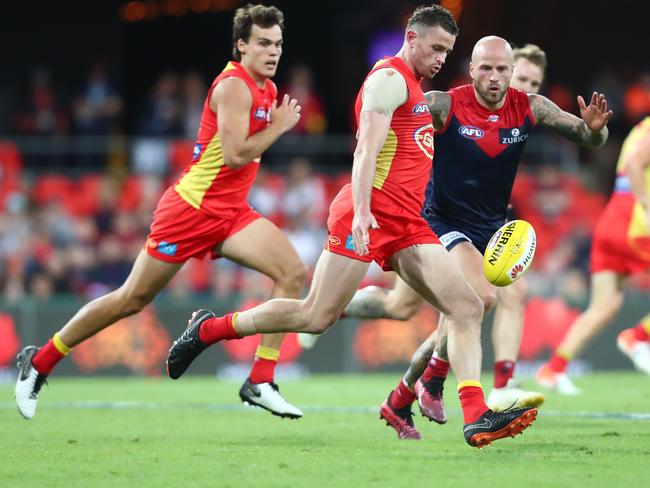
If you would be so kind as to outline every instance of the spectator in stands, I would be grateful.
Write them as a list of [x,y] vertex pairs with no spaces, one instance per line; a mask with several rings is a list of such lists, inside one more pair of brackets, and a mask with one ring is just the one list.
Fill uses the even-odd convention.
[[34,69],[29,81],[29,91],[15,109],[12,119],[12,129],[15,133],[25,135],[61,135],[69,133],[69,117],[62,102],[54,90],[49,70],[43,67]]
[[637,80],[629,86],[625,93],[624,104],[626,120],[628,124],[632,125],[637,123],[645,116],[650,114],[650,71],[646,70],[640,74]]
[[296,98],[301,106],[301,119],[292,131],[293,133],[306,134],[320,134],[324,133],[327,127],[327,121],[321,98],[314,90],[313,85],[313,74],[311,70],[307,65],[301,64],[296,64],[291,68],[287,86],[281,92],[286,93],[290,93],[292,97]]
[[312,174],[312,169],[311,162],[307,159],[303,157],[297,157],[290,160],[288,171],[286,185],[281,208],[283,212],[288,218],[292,218],[303,213],[306,210],[308,214],[307,218],[315,222],[323,223],[326,216],[327,208],[327,203],[325,200],[325,190],[323,182]]
[[140,125],[140,130],[141,134],[151,136],[178,136],[183,133],[182,108],[180,96],[180,84],[177,73],[166,71],[159,77],[154,86],[149,98],[148,105],[145,111],[144,117]]
[[107,69],[103,60],[97,59],[92,65],[88,73],[86,83],[74,101],[73,108],[74,133],[82,135],[104,135],[108,134],[119,125],[123,107],[123,101],[111,80],[108,79]]
[[182,133],[183,137],[192,141],[198,132],[204,102],[207,91],[207,86],[199,71],[191,70],[185,73],[182,83],[182,124],[183,128]]

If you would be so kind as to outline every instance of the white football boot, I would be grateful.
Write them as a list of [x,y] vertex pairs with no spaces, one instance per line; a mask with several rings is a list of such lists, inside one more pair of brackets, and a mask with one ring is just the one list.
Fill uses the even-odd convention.
[[630,359],[638,370],[646,374],[650,374],[650,343],[646,341],[640,341],[635,338],[633,329],[626,329],[619,334],[617,338],[617,348]]
[[25,419],[30,419],[34,417],[39,393],[42,386],[46,381],[47,375],[39,374],[32,364],[32,359],[39,349],[34,346],[27,346],[21,350],[17,357],[17,364],[19,371],[15,389],[15,395],[16,405],[19,412]]
[[510,408],[538,407],[544,402],[545,398],[543,394],[539,392],[525,390],[520,388],[511,377],[506,386],[501,388],[493,388],[488,397],[487,404],[490,409],[496,412],[504,411]]
[[545,364],[540,367],[536,373],[535,378],[538,384],[543,387],[561,394],[569,396],[575,396],[581,394],[582,392],[580,388],[576,387],[566,373],[558,373],[554,371],[546,364]]
[[318,334],[298,333],[298,342],[303,350],[307,350],[312,349],[322,334]]
[[258,406],[267,410],[274,415],[284,418],[297,419],[303,417],[303,412],[296,407],[288,403],[282,396],[277,385],[269,382],[257,384],[252,384],[248,377],[239,392],[239,396],[244,404]]

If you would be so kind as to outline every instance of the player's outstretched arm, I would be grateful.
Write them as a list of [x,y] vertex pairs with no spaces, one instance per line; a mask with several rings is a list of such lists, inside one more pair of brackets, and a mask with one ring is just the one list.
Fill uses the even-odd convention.
[[532,94],[528,95],[532,112],[537,123],[550,128],[560,135],[580,145],[591,148],[601,147],[606,141],[608,136],[607,124],[614,112],[607,109],[607,102],[604,95],[594,92],[588,106],[581,96],[577,97],[582,119],[562,110],[554,103],[542,95]]
[[445,125],[451,109],[451,97],[447,92],[437,91],[431,91],[424,94],[433,120],[433,125],[436,130],[441,130]]
[[370,202],[377,157],[386,140],[389,131],[391,120],[391,115],[374,111],[362,111],[360,115],[357,145],[354,154],[352,173],[352,191],[354,207],[354,215],[352,227],[352,234],[356,253],[362,256],[368,254],[369,234],[369,228],[378,228],[378,225],[370,209]]
[[300,118],[300,107],[295,99],[291,99],[286,94],[279,106],[274,102],[271,111],[271,122],[267,128],[249,137],[249,126],[250,112],[253,100],[249,89],[244,81],[235,77],[230,77],[219,82],[211,94],[210,107],[217,115],[219,125],[218,130],[221,140],[221,144],[225,165],[234,168],[238,168],[261,156],[263,152],[285,132],[294,127]]

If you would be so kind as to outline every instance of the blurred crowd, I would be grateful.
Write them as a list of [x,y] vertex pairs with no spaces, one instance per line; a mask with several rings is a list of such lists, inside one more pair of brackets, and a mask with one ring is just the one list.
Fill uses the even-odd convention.
[[[0,300],[13,303],[28,295],[44,300],[58,293],[71,293],[90,299],[118,286],[126,279],[132,262],[143,245],[158,197],[189,161],[209,82],[199,72],[162,71],[145,97],[130,128],[125,125],[125,100],[104,63],[99,59],[90,67],[84,84],[76,93],[62,95],[47,68],[35,69],[22,97],[17,97],[10,119],[10,133],[23,136],[104,136],[117,133],[131,133],[137,136],[130,149],[128,171],[109,171],[102,160],[80,174],[47,174],[9,140],[0,143]],[[530,279],[532,293],[559,295],[580,302],[587,295],[590,237],[596,220],[604,207],[620,142],[630,126],[650,111],[650,72],[642,73],[626,84],[613,70],[605,69],[594,78],[591,89],[605,92],[616,113],[611,125],[612,138],[607,147],[591,156],[591,179],[567,173],[565,164],[549,160],[523,165],[511,197],[515,216],[529,220],[537,230],[539,245]],[[263,164],[250,196],[252,206],[283,228],[306,264],[313,267],[325,241],[325,224],[329,202],[350,176],[347,155],[342,155],[340,164],[325,169],[306,157],[296,156],[269,170]],[[223,296],[236,292],[264,294],[269,282],[224,260],[206,261],[191,260],[168,288],[167,293],[178,295],[201,293]],[[310,135],[327,133],[328,124],[323,101],[314,88],[313,74],[307,65],[288,66],[286,80],[278,91],[299,98],[303,115],[294,133]],[[549,84],[545,93],[565,110],[574,111],[574,90],[562,85]],[[367,282],[380,283],[387,279],[378,268],[372,268]],[[455,84],[468,81],[459,74]],[[636,280],[637,286],[646,286],[642,278]]]

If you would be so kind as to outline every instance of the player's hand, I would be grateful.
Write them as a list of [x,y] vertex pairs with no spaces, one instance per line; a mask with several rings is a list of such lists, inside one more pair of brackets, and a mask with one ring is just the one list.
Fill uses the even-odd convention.
[[277,124],[283,133],[289,131],[299,122],[301,107],[296,99],[290,99],[289,95],[285,94],[280,105],[277,104],[277,101],[274,101],[271,110],[271,124]]
[[355,251],[359,256],[364,256],[368,254],[369,238],[369,229],[380,229],[375,218],[369,210],[361,212],[355,212],[352,225],[352,234]]
[[593,92],[589,105],[587,106],[582,96],[578,95],[577,99],[580,110],[581,116],[588,128],[594,132],[598,132],[602,130],[611,118],[613,115],[613,111],[607,109],[607,102],[604,95]]

